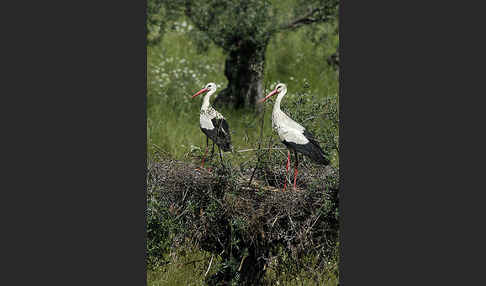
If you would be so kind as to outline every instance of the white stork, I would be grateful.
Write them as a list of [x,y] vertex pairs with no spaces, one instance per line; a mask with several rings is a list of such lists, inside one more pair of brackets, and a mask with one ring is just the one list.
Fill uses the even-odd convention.
[[221,162],[222,160],[221,149],[226,152],[232,150],[230,133],[228,124],[224,117],[210,105],[210,96],[216,92],[216,83],[208,83],[205,87],[193,95],[192,99],[203,93],[207,92],[204,97],[200,112],[200,127],[202,131],[206,136],[206,149],[202,160],[201,167],[202,169],[204,166],[204,162],[208,148],[208,137],[213,141],[213,149],[212,153],[214,153],[214,142],[218,146]]
[[[287,175],[289,170],[290,160],[290,151],[291,149],[294,153],[296,161],[294,169],[294,181],[293,188],[296,189],[296,181],[298,170],[298,153],[301,153],[308,157],[318,164],[329,165],[329,162],[314,136],[310,133],[301,125],[293,120],[280,109],[280,105],[282,98],[287,94],[287,88],[285,84],[279,83],[273,91],[269,93],[266,97],[260,100],[259,102],[264,102],[273,95],[278,94],[277,98],[274,105],[272,115],[272,126],[288,149],[288,154],[286,167]],[[285,179],[284,190],[286,189],[286,181]]]

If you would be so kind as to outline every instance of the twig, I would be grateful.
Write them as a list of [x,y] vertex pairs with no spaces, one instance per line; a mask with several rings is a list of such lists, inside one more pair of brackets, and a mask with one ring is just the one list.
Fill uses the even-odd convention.
[[295,28],[299,25],[304,25],[313,23],[318,22],[325,22],[329,21],[332,17],[318,18],[312,18],[313,15],[321,9],[322,8],[317,8],[313,9],[310,9],[308,13],[300,17],[298,17],[292,21],[288,23],[284,24],[279,27],[280,30],[291,29]]
[[306,230],[306,235],[308,231],[313,228],[313,227],[317,221],[320,217],[321,214],[319,214],[312,225]]
[[156,147],[154,148],[158,150],[157,151],[163,150],[158,146],[159,145],[153,144],[152,143],[153,147]]
[[[258,150],[261,150],[261,146],[263,135],[263,130],[265,118],[265,113],[266,107],[264,104],[263,109],[262,117],[261,122],[260,139],[259,141]],[[251,177],[249,181],[248,187],[251,187],[251,184],[257,168],[259,167],[260,163],[260,157],[262,156],[258,156],[257,159],[257,164],[253,170]],[[266,90],[267,85],[265,82],[265,85],[264,90]]]
[[193,263],[195,264],[196,262],[200,262],[204,260],[205,259],[198,259],[200,260],[195,260],[191,261],[181,264],[181,266],[183,266]]
[[275,218],[275,219],[272,224],[272,228],[279,217],[278,214]]
[[247,149],[236,151],[237,152],[247,152],[252,151],[267,150],[283,150],[287,148],[261,148],[259,149]]
[[[282,152],[280,149],[281,148],[277,148],[271,149],[271,145],[273,142],[273,131],[270,135],[269,139],[268,140],[268,150],[279,150],[277,151]],[[264,172],[264,174],[265,180],[268,185],[270,184],[267,177],[267,172]]]
[[317,117],[318,116],[312,116],[306,119],[301,122],[302,124],[307,121],[311,119],[313,119]]
[[238,271],[241,271],[242,266],[244,261],[247,257],[248,256],[244,256],[241,261]]
[[174,221],[177,221],[182,215],[188,211],[188,209],[186,209],[174,219],[176,220]]
[[214,200],[224,209],[225,209],[225,207],[220,200],[219,200],[213,196],[209,195],[210,198]]
[[189,192],[189,188],[188,187],[184,193],[181,204],[183,204],[188,192]]
[[295,228],[294,221],[293,223],[291,216],[289,215],[291,214],[287,212],[289,219],[291,223],[292,229],[296,229]]
[[225,246],[223,244],[217,236],[213,234],[211,234],[215,239],[216,237],[216,239],[219,243],[223,249],[223,251],[218,255],[221,256],[224,252],[225,251],[224,248]]
[[204,276],[206,277],[209,271],[212,264],[213,258],[214,255],[212,254],[210,262],[207,270]]

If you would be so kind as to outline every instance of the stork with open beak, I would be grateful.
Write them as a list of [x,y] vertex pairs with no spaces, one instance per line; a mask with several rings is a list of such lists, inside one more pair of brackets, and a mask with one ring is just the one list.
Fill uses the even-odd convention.
[[[301,125],[293,120],[280,109],[281,100],[287,94],[287,88],[285,84],[279,83],[273,91],[268,94],[265,98],[259,100],[259,103],[265,102],[269,98],[278,93],[278,95],[273,108],[272,117],[272,126],[274,130],[276,130],[282,142],[288,148],[288,152],[286,168],[287,174],[289,169],[290,161],[290,150],[294,152],[296,162],[294,168],[294,179],[293,188],[296,189],[296,181],[298,170],[298,153],[302,153],[318,164],[329,165],[329,162],[314,136]],[[284,185],[284,191],[286,188],[286,179]]]
[[228,124],[224,117],[210,105],[210,96],[215,93],[217,88],[215,83],[208,83],[204,88],[200,90],[191,97],[194,98],[203,93],[206,93],[204,97],[200,112],[200,127],[202,131],[206,136],[206,149],[201,164],[202,169],[204,166],[204,162],[208,148],[208,137],[213,141],[213,153],[214,151],[214,142],[218,146],[221,162],[222,162],[221,148],[225,153],[232,150],[230,133]]

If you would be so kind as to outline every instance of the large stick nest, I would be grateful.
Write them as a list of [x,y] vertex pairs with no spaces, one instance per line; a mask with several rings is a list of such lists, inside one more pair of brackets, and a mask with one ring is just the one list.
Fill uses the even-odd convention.
[[174,239],[174,247],[189,237],[204,249],[217,254],[225,253],[237,257],[253,255],[267,266],[277,257],[276,250],[283,250],[296,259],[302,255],[313,252],[325,260],[334,249],[337,240],[338,226],[338,171],[331,168],[310,168],[299,170],[298,187],[295,191],[291,187],[284,191],[277,187],[285,178],[285,171],[277,167],[266,167],[259,170],[249,185],[252,170],[236,171],[219,168],[210,173],[205,170],[197,170],[195,165],[173,160],[149,161],[147,179],[148,201],[157,201],[158,209],[149,211],[164,212],[168,218],[181,225],[181,230]]

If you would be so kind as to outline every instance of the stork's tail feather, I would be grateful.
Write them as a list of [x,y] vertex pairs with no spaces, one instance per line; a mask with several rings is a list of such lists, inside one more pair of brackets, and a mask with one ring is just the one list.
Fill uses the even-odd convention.
[[326,166],[330,164],[330,161],[321,154],[320,157],[319,156],[317,160],[315,160],[316,163],[321,164]]
[[314,145],[313,146],[313,147],[309,157],[315,162],[317,163],[325,166],[329,165],[330,161],[325,157],[324,153],[321,149]]
[[329,159],[327,159],[323,151],[317,143],[311,141],[310,146],[311,146],[310,151],[309,157],[315,162],[319,164],[324,165],[326,166],[330,164],[330,163]]
[[233,147],[229,142],[225,142],[227,143],[222,144],[221,149],[225,152],[227,152],[232,151]]
[[222,151],[227,152],[231,151],[233,148],[232,144],[231,146],[231,141],[226,138],[222,139],[221,137],[216,144],[221,148]]

